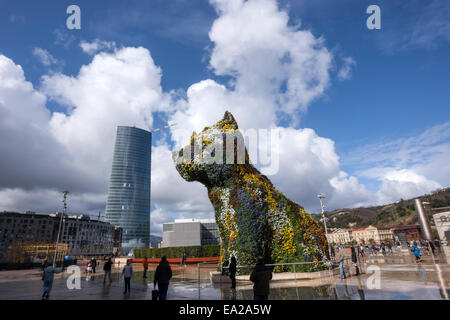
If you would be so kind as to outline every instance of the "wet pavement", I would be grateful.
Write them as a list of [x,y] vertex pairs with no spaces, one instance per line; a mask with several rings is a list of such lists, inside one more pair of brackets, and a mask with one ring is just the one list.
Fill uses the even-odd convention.
[[[449,299],[450,293],[450,266],[442,260],[437,259],[433,262],[429,256],[424,258],[422,263],[416,264],[409,255],[403,256],[377,257],[360,261],[360,268],[363,274],[342,280],[335,276],[314,280],[280,281],[272,281],[270,299],[281,300],[317,299],[322,300],[378,300],[382,299],[395,300],[436,300]],[[94,276],[82,276],[80,283],[81,289],[68,289],[67,282],[69,275],[65,273],[56,275],[50,299],[55,300],[151,300],[153,272],[149,271],[147,279],[143,279],[143,274],[137,265],[132,281],[130,293],[123,295],[124,284],[117,270],[113,273],[113,282],[103,284],[103,274],[99,273]],[[198,271],[196,267],[184,268],[177,266],[173,266],[174,276],[171,282],[168,293],[168,300],[181,300],[185,299],[194,300],[249,300],[253,298],[252,286],[248,281],[238,282],[237,289],[232,291],[229,283],[219,284],[213,284],[209,279],[209,272],[215,270],[214,266],[200,269],[201,280],[198,282]],[[0,272],[0,300],[35,300],[41,298],[42,282],[40,278],[40,269],[30,270],[4,271]]]

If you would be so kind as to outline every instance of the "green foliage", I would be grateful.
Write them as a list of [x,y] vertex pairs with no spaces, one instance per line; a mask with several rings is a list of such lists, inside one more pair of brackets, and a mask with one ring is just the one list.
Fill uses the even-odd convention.
[[347,228],[349,227],[349,223],[356,223],[357,228],[358,227],[363,223],[363,219],[353,214],[346,214],[342,215],[337,215],[335,216],[327,222],[328,226],[328,227],[337,228]]
[[[361,208],[345,209],[346,213],[342,215],[338,214],[343,210],[341,209],[325,213],[330,219],[326,226],[333,228],[349,228],[349,222],[356,223],[353,227],[357,228],[361,227],[365,227],[369,225],[380,226],[401,225],[414,223],[418,223],[414,203],[414,199],[400,199],[398,202],[394,203],[377,206]],[[428,195],[424,195],[420,197],[421,201],[426,201],[430,203],[432,208],[445,207],[450,206],[450,188],[446,188]],[[314,214],[313,217],[317,222],[321,218],[321,214]],[[432,210],[426,206],[425,210],[428,215],[432,215]],[[355,217],[362,218],[359,222]]]
[[438,199],[433,199],[431,202],[431,206],[434,208],[436,208],[450,206],[450,197],[446,196],[446,197]]
[[181,258],[184,251],[187,257],[216,257],[220,255],[220,245],[205,245],[203,246],[196,246],[178,247],[156,248],[140,248],[134,250],[134,254],[136,258],[144,258],[145,256],[148,258],[160,258],[165,255],[168,258]]

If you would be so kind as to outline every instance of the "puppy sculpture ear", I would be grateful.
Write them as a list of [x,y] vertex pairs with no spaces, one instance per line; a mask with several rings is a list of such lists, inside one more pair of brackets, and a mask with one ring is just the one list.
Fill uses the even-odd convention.
[[232,112],[226,111],[225,113],[222,121],[223,121],[234,127],[234,129],[238,129],[238,126],[236,121],[234,117],[231,113]]
[[236,122],[232,114],[230,113],[232,112],[226,111],[225,112],[223,119],[231,122]]

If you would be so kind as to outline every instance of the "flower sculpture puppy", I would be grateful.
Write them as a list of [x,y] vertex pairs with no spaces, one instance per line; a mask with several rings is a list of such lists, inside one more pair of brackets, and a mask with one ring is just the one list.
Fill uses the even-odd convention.
[[[209,198],[215,209],[215,216],[221,240],[221,265],[227,266],[231,255],[236,257],[238,265],[249,265],[254,264],[258,256],[263,256],[266,263],[317,262],[295,270],[318,270],[324,267],[320,262],[326,259],[327,241],[319,224],[299,205],[289,199],[276,189],[268,178],[260,173],[250,162],[242,135],[232,114],[226,111],[223,119],[212,126],[204,128],[200,134],[193,133],[190,144],[179,151],[173,152],[172,156],[178,172],[186,181],[199,181],[207,187]],[[276,267],[275,271],[292,270],[289,266]]]

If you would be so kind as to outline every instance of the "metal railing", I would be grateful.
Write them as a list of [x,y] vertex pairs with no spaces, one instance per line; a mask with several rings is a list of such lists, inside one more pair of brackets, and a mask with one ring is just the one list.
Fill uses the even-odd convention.
[[[331,284],[334,289],[334,284],[340,285],[341,281],[336,281],[336,277],[339,277],[338,263],[333,260],[311,262],[302,262],[266,264],[266,266],[273,269],[277,267],[281,267],[291,274],[280,277],[274,277],[275,280],[280,280],[279,284],[274,284],[274,288],[283,288],[292,287],[293,293],[297,292],[297,297],[301,297],[302,293],[301,286],[315,286],[325,284]],[[352,261],[352,257],[348,255],[344,256],[343,264],[346,277],[352,277],[357,276],[355,268],[357,266],[362,277],[356,277],[357,281],[361,284],[367,277],[375,272],[370,268],[376,265],[381,266],[381,272],[385,268],[391,272],[404,272],[403,269],[396,270],[396,268],[403,268],[403,264],[410,266],[416,264],[415,258],[410,251],[403,251],[383,254],[381,253],[361,256],[357,256],[356,263]],[[216,263],[199,263],[197,266],[197,279],[198,299],[205,295],[211,294],[211,282],[205,283],[210,274],[204,269],[208,268],[208,271],[217,271],[221,274],[216,279],[213,287],[219,286],[223,298],[228,299],[239,294],[242,298],[250,288],[249,276],[255,265],[240,265],[236,266],[237,272],[237,282],[240,282],[241,290],[237,292],[233,290],[225,290],[223,284],[231,282],[224,276],[228,275],[229,266],[218,267]],[[424,254],[425,268],[418,264],[418,270],[406,270],[411,272],[428,273],[429,276],[420,274],[418,277],[435,277],[441,291],[444,299],[449,299],[446,287],[445,272],[447,272],[445,268],[446,260],[438,255]],[[313,265],[321,265],[326,268],[321,268],[325,273],[318,275],[313,274],[315,268],[304,268]],[[298,281],[306,280],[308,281],[314,279],[314,282],[303,283]],[[434,271],[430,270],[425,266],[434,266]],[[433,276],[429,275],[431,271]],[[309,275],[302,274],[304,272]]]
[[[272,270],[277,267],[288,266],[292,266],[294,275],[294,281],[297,281],[297,266],[302,265],[322,265],[326,267],[326,270],[333,270],[334,265],[332,261],[328,260],[324,260],[322,261],[303,262],[283,263],[269,264],[265,264],[265,266],[270,267]],[[201,296],[201,268],[206,265],[210,265],[213,263],[207,262],[197,263],[197,278],[198,296],[199,300]],[[239,265],[235,268],[240,271],[248,269],[248,272],[245,272],[244,275],[249,275],[255,266],[256,265]],[[221,274],[219,281],[219,285],[222,286],[222,276],[224,276],[229,268],[228,266],[223,266],[220,268]],[[300,271],[303,272],[314,272],[314,269],[309,271]],[[323,271],[325,270],[315,270],[318,271]]]

